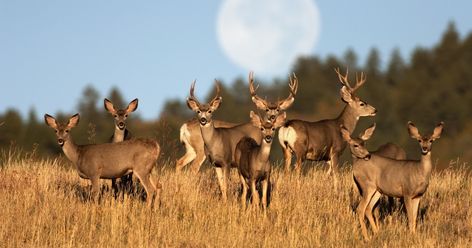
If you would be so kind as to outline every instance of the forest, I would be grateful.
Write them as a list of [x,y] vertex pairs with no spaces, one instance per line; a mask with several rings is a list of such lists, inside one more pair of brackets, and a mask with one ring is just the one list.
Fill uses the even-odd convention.
[[[299,81],[298,93],[291,108],[287,110],[288,119],[294,118],[313,121],[337,117],[344,106],[339,94],[340,84],[333,68],[349,69],[351,82],[355,80],[355,73],[363,71],[367,76],[367,81],[356,93],[363,100],[376,108],[378,112],[375,117],[362,117],[354,134],[376,121],[377,128],[368,146],[372,150],[385,142],[394,142],[405,148],[409,158],[417,159],[420,155],[417,143],[409,137],[407,130],[407,122],[412,121],[422,130],[432,131],[433,127],[440,121],[445,121],[445,129],[440,140],[434,144],[433,155],[435,166],[442,168],[465,162],[469,167],[472,160],[472,76],[472,32],[461,38],[455,27],[451,22],[436,45],[428,48],[418,47],[407,58],[403,58],[399,50],[395,48],[389,56],[389,60],[384,63],[376,47],[371,49],[365,63],[359,64],[357,53],[349,48],[342,57],[329,56],[325,58],[314,56],[299,58],[291,69],[296,75]],[[54,157],[62,154],[52,130],[44,124],[43,117],[44,113],[37,113],[33,108],[24,119],[16,109],[6,109],[0,116],[0,123],[4,123],[0,128],[0,149],[5,152],[15,148],[42,157]],[[135,137],[149,137],[157,139],[162,147],[161,159],[172,162],[184,153],[184,149],[179,140],[179,128],[186,121],[194,117],[183,99],[169,99],[164,106],[158,118],[154,120],[144,120],[137,114],[131,114],[127,125]],[[114,88],[104,96],[91,85],[83,90],[81,100],[77,105],[77,111],[81,116],[80,125],[71,132],[78,144],[97,143],[108,142],[113,131],[113,117],[102,107],[105,96],[118,106],[125,107],[135,96],[125,99],[118,88]],[[250,99],[247,77],[236,78],[233,82],[222,82],[222,93],[223,101],[214,118],[234,122],[249,122],[249,111],[256,109]],[[277,78],[270,82],[262,82],[256,78],[256,83],[260,84],[258,94],[272,100],[285,98],[288,94],[288,74],[286,78]],[[282,159],[279,145],[274,144],[273,160]],[[75,113],[51,113],[64,119]],[[349,160],[349,153],[346,148],[343,161]],[[207,98],[213,97],[214,92],[207,92]]]

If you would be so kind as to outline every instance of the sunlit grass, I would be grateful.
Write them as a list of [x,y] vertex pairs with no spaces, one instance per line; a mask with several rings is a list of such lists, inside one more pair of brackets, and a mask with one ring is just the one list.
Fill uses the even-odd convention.
[[[367,243],[361,238],[358,220],[353,210],[358,202],[358,191],[354,189],[349,165],[342,171],[339,184],[339,192],[335,190],[330,178],[323,167],[315,166],[301,176],[285,173],[275,168],[272,178],[273,188],[271,203],[266,213],[258,209],[241,210],[239,199],[239,182],[236,172],[232,170],[229,201],[224,204],[220,199],[219,192],[213,171],[207,169],[197,175],[187,172],[176,174],[169,163],[153,173],[158,175],[163,186],[160,208],[151,210],[138,197],[125,195],[124,199],[115,199],[107,186],[102,186],[104,192],[98,204],[88,200],[87,193],[90,189],[88,181],[80,179],[76,171],[61,160],[41,160],[26,156],[17,156],[5,162],[0,171],[0,220],[0,244],[4,247],[226,247],[348,247],[356,246],[389,247],[470,247],[472,243],[472,182],[465,168],[448,169],[438,173],[433,173],[429,189],[421,202],[417,233],[412,236],[407,230],[406,216],[399,209],[381,223],[380,232]],[[107,181],[102,181],[102,185],[109,185]]]

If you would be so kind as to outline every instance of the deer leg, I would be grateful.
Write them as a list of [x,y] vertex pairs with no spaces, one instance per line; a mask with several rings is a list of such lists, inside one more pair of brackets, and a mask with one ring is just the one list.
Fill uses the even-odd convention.
[[92,188],[92,195],[93,199],[97,204],[98,202],[100,190],[100,178],[97,176],[91,178]]
[[115,199],[118,197],[118,193],[119,191],[116,181],[117,180],[113,178],[112,180],[111,178],[112,182],[112,186],[113,192]]
[[246,209],[247,193],[248,187],[245,179],[240,173],[240,177],[242,188],[241,202],[243,210],[244,209]]
[[415,217],[413,205],[413,199],[412,199],[408,197],[404,197],[404,202],[407,213],[408,219],[409,230],[412,232],[414,232],[414,219]]
[[203,151],[202,152],[198,152],[195,159],[193,161],[191,165],[192,170],[194,173],[198,173],[199,170],[206,158],[206,157]]
[[158,179],[157,178],[155,183],[150,174],[150,181],[152,185],[155,190],[155,194],[154,207],[157,205],[155,204],[159,205],[160,203],[160,195],[162,188],[162,186]]
[[267,199],[268,187],[270,182],[270,178],[269,176],[261,182],[262,186],[262,206],[265,211],[267,207]]
[[333,181],[335,189],[339,188],[338,187],[338,180],[339,172],[338,174],[339,162],[339,158],[338,154],[332,154],[330,158],[330,162],[329,164],[331,169],[327,172],[333,177]]
[[258,206],[260,201],[259,200],[259,194],[256,188],[256,180],[252,179],[251,178],[250,182],[252,197],[252,202],[253,206]]
[[186,142],[185,143],[186,153],[179,159],[178,160],[176,164],[176,171],[181,171],[183,167],[195,159],[196,155],[196,153],[194,149]]
[[372,211],[375,206],[375,205],[381,196],[381,193],[377,191],[376,191],[372,197],[366,210],[366,217],[367,217],[372,228],[374,233],[377,233],[378,231],[378,222],[375,221],[372,215]]
[[416,223],[417,219],[418,211],[420,200],[420,198],[416,198],[412,199],[412,207],[413,217],[411,222],[410,220],[410,231],[414,233],[416,229]]
[[283,150],[285,166],[285,171],[288,172],[289,172],[292,159],[292,152],[289,146],[287,145]]
[[153,201],[155,197],[155,192],[156,190],[154,186],[151,182],[150,177],[150,173],[135,173],[141,183],[145,189],[147,196],[147,205],[149,208],[152,207]]
[[222,167],[215,167],[215,173],[216,171],[218,181],[222,195],[222,198],[225,203],[227,200],[226,183],[224,176],[223,169]]
[[367,235],[367,230],[364,219],[365,219],[365,214],[366,208],[375,192],[375,189],[371,189],[367,188],[369,189],[363,190],[363,195],[361,200],[357,208],[358,219],[359,219],[363,236],[367,240],[369,240],[368,233]]

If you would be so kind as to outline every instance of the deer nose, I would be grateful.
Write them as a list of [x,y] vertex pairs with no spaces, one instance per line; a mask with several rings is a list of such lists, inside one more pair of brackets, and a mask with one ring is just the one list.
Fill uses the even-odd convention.
[[272,121],[274,121],[276,118],[276,116],[274,115],[272,115],[268,118]]
[[264,138],[267,143],[270,143],[272,140],[272,136],[265,136],[265,138]]
[[62,146],[63,144],[64,146],[64,140],[62,139],[58,139],[58,144]]
[[120,122],[119,121],[118,126],[120,129],[124,129],[125,127],[125,126],[124,122]]
[[201,117],[203,118],[200,118],[200,124],[202,125],[206,125],[207,123],[207,119],[205,117]]

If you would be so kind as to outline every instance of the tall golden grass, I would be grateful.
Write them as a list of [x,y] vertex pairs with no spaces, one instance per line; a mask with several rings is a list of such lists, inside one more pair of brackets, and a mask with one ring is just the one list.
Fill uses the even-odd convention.
[[[103,186],[104,192],[99,203],[90,202],[85,195],[90,190],[89,181],[80,179],[76,171],[64,160],[44,160],[22,155],[5,159],[0,171],[0,246],[7,247],[248,247],[357,247],[361,246],[384,247],[472,247],[472,181],[465,168],[450,169],[433,173],[429,188],[421,202],[417,233],[413,235],[409,233],[405,214],[400,209],[382,220],[379,233],[368,242],[361,238],[359,224],[354,210],[359,198],[353,183],[349,164],[340,174],[339,191],[335,191],[333,184],[324,167],[313,166],[300,176],[285,173],[276,168],[272,175],[273,190],[270,205],[266,213],[257,208],[244,210],[240,208],[239,195],[240,188],[236,171],[232,171],[229,202],[223,203],[220,199],[216,179],[212,170],[207,169],[197,175],[187,172],[176,174],[170,162],[153,172],[158,175],[163,186],[160,208],[149,210],[139,197],[126,195],[121,199],[115,199],[112,193]],[[102,185],[110,184],[102,179]]]

